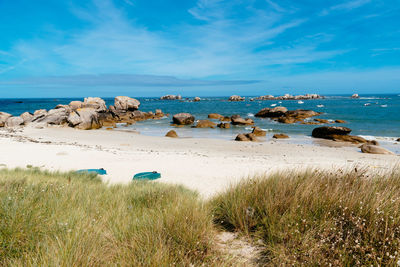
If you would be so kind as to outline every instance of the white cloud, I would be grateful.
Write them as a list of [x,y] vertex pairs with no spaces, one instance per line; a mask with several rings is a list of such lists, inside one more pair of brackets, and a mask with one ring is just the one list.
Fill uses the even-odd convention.
[[333,11],[350,11],[354,9],[358,8],[367,4],[371,2],[371,0],[354,0],[352,1],[346,1],[340,4],[332,6],[328,8],[323,10],[320,14],[322,16],[328,15],[329,14]]

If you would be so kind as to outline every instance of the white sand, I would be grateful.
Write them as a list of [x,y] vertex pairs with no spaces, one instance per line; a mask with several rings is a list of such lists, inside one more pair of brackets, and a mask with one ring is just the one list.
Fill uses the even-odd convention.
[[9,168],[22,167],[29,165],[40,167],[44,169],[65,171],[86,168],[105,168],[109,174],[103,178],[111,183],[129,183],[134,173],[156,170],[162,174],[161,182],[179,184],[198,191],[203,197],[208,197],[224,189],[230,184],[254,174],[268,173],[279,170],[298,168],[321,167],[334,170],[339,168],[366,167],[372,170],[383,170],[391,168],[400,162],[400,156],[363,154],[356,146],[342,147],[332,147],[312,145],[297,145],[281,140],[259,143],[209,139],[175,139],[164,137],[151,137],[129,132],[99,130],[85,131],[68,128],[50,128],[42,129],[24,128],[12,133],[0,128],[0,164]]

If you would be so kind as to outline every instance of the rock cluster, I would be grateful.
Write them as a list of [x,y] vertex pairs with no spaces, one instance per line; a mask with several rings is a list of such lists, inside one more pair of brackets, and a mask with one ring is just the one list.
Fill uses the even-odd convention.
[[321,113],[310,110],[296,109],[298,110],[287,110],[287,108],[279,106],[280,107],[270,108],[265,108],[259,111],[255,116],[257,117],[268,118],[272,119],[281,123],[289,123],[304,122],[304,119],[320,115]]
[[294,96],[289,94],[285,94],[285,95],[276,97],[272,95],[266,95],[254,98],[254,100],[305,100],[316,99],[320,99],[324,98],[323,96],[316,94],[294,95],[296,96]]
[[353,99],[358,99],[359,97],[359,95],[358,94],[354,94],[350,97]]
[[143,112],[139,111],[140,102],[136,99],[125,96],[117,96],[114,101],[114,105],[107,108],[104,100],[97,97],[89,97],[84,99],[84,101],[73,101],[66,105],[57,105],[55,108],[48,111],[43,109],[36,110],[33,114],[26,112],[18,116],[14,117],[6,113],[0,112],[0,127],[13,127],[27,125],[31,125],[35,127],[45,127],[51,125],[67,126],[85,130],[96,129],[106,126],[114,126],[118,123],[123,123],[132,124],[137,121],[151,119],[157,119],[164,116],[161,110],[157,110],[155,114],[151,112]]
[[164,96],[163,96],[159,99],[164,100],[180,100],[182,99],[181,95],[166,95]]
[[229,97],[228,101],[244,101],[245,99],[246,98],[237,95],[233,95]]

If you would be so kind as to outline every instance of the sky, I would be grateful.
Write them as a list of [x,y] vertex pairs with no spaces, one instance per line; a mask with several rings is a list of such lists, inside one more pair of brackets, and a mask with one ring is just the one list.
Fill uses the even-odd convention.
[[325,94],[353,94],[400,93],[400,0],[239,0],[65,0],[0,0],[0,97],[69,97],[126,95],[133,96],[159,96],[167,94],[180,94],[186,96],[267,95],[314,93]]

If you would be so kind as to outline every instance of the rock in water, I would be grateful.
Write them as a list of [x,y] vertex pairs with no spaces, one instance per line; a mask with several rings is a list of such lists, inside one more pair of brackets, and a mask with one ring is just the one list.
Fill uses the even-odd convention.
[[183,98],[179,95],[166,95],[164,96],[163,96],[159,99],[164,100],[180,100]]
[[173,117],[173,123],[177,124],[178,125],[189,125],[194,123],[195,117],[192,115],[188,113],[178,113],[180,114],[175,114]]
[[289,138],[289,136],[285,134],[279,133],[281,134],[275,134],[274,133],[273,138],[278,139],[285,139]]
[[6,120],[5,125],[7,127],[14,127],[22,125],[24,122],[24,120],[20,117],[10,117]]
[[287,111],[288,111],[286,107],[284,107],[278,106],[280,107],[270,108],[264,108],[254,115],[257,117],[261,117],[266,118],[264,117],[271,118],[275,118],[279,117],[284,116]]
[[229,97],[228,101],[244,101],[245,99],[246,98],[237,95],[233,95]]
[[379,154],[394,155],[395,155],[394,153],[390,151],[379,146],[368,144],[363,144],[360,148],[363,153]]
[[212,114],[208,114],[208,118],[213,119],[219,119],[217,120],[224,118],[224,116],[216,113],[210,113]]
[[200,120],[198,121],[196,126],[193,127],[195,128],[214,128],[217,124],[211,121],[207,120]]
[[346,127],[332,126],[334,127],[323,126],[325,127],[319,127],[315,128],[312,132],[312,136],[318,138],[320,138],[331,139],[332,134],[333,135],[345,135],[349,134],[352,130]]
[[353,99],[355,99],[359,98],[359,95],[358,94],[354,94],[350,97]]
[[114,105],[115,109],[121,111],[134,111],[139,109],[140,103],[138,100],[125,96],[117,96],[116,98],[115,96]]
[[196,102],[202,101],[201,100],[201,98],[199,97],[195,97],[193,101]]
[[178,138],[178,137],[177,133],[173,130],[171,130],[164,136],[174,138]]
[[253,120],[249,118],[245,118],[245,119],[243,118],[239,115],[234,115],[232,116],[231,117],[231,121],[232,125],[250,125],[254,124],[254,121]]
[[224,129],[229,129],[230,127],[230,123],[220,123],[216,126],[219,128]]
[[256,126],[257,127],[253,127],[253,129],[252,133],[256,135],[257,136],[266,136],[266,131],[265,131],[260,128]]
[[8,118],[12,117],[12,115],[8,113],[2,112],[0,112],[0,127],[4,127]]

